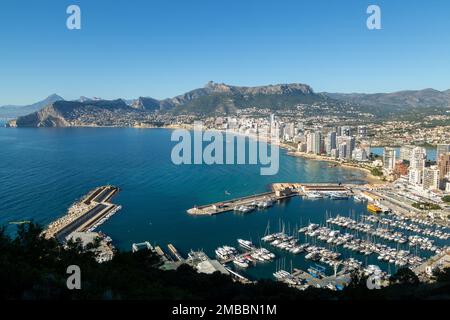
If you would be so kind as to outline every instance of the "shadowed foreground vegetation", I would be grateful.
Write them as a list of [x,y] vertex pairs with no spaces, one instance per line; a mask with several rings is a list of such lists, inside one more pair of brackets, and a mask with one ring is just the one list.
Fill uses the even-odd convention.
[[[310,289],[303,292],[269,280],[260,281],[254,285],[244,285],[235,283],[228,277],[217,273],[212,275],[199,274],[187,266],[182,266],[176,271],[162,271],[157,268],[160,262],[158,257],[145,252],[118,252],[114,259],[108,263],[98,264],[91,253],[83,250],[79,244],[71,242],[66,250],[54,240],[47,240],[39,236],[42,229],[35,224],[19,225],[16,236],[12,238],[7,235],[4,228],[0,229],[0,299],[24,299],[28,300],[41,299],[49,300],[100,299],[136,299],[140,300],[155,299],[262,299],[276,299],[280,300],[301,299],[450,299],[450,270],[437,274],[437,282],[430,284],[420,283],[413,273],[407,269],[400,270],[391,280],[392,285],[387,288],[379,290],[367,290],[366,279],[354,274],[352,283],[347,288],[340,292],[318,289]],[[69,265],[78,265],[81,269],[81,290],[68,290],[66,286],[67,275],[66,270]]]

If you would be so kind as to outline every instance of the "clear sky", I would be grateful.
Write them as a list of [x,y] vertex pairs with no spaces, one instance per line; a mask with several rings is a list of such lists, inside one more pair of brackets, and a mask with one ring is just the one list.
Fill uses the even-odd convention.
[[[269,0],[68,0],[0,0],[0,105],[33,103],[55,92],[68,100],[83,96],[108,98],[148,96],[159,98],[170,97],[204,85],[208,80],[246,86],[296,82],[311,84],[315,91],[342,92],[383,92],[431,87],[441,90],[450,89],[450,1],[446,0]],[[382,30],[368,30],[366,26],[366,10],[369,4],[378,4],[382,11]],[[79,5],[82,13],[82,29],[74,31],[66,29],[66,8],[72,4]]]

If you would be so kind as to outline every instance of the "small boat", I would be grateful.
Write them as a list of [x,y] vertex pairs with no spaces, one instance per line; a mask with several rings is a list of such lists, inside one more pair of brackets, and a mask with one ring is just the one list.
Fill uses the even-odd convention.
[[234,210],[238,212],[244,213],[248,213],[253,211],[254,209],[255,208],[251,206],[247,206],[243,205],[242,206],[238,206],[234,207]]
[[305,195],[309,198],[314,199],[323,198],[323,195],[321,193],[317,192],[306,192]]
[[346,200],[350,197],[345,193],[332,192],[331,194],[330,192],[330,198],[334,200]]
[[248,268],[249,266],[249,265],[246,261],[245,259],[237,259],[237,258],[233,260],[233,263],[237,266],[241,268]]
[[241,239],[238,239],[237,241],[241,247],[245,248],[243,249],[254,250],[255,248],[254,244],[250,241]]
[[374,204],[370,203],[367,206],[368,211],[372,212],[373,213],[377,214],[382,212],[382,209],[378,206]]
[[18,225],[29,224],[32,222],[30,221],[13,221],[8,223],[11,225]]

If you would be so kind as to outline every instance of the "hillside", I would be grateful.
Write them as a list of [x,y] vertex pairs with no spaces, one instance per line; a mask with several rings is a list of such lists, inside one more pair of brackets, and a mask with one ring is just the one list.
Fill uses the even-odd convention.
[[34,109],[44,105],[44,108],[25,116],[18,117],[17,121],[10,122],[9,126],[31,127],[92,126],[128,126],[147,121],[147,114],[164,114],[168,116],[181,115],[194,115],[207,116],[236,114],[240,109],[250,108],[269,109],[274,112],[294,109],[302,104],[302,114],[307,117],[325,115],[347,117],[359,117],[363,114],[372,116],[376,119],[386,119],[409,120],[420,119],[432,115],[444,115],[448,113],[450,102],[450,90],[440,91],[432,89],[403,91],[391,93],[366,94],[362,93],[315,93],[311,87],[305,84],[293,83],[252,87],[234,86],[221,83],[209,82],[205,86],[171,98],[160,100],[149,97],[140,97],[134,100],[126,100],[120,99],[111,101],[87,98],[83,97],[76,101],[51,101],[63,99],[55,95],[51,96],[43,101],[28,107]]
[[323,95],[315,94],[310,86],[303,84],[283,84],[253,87],[247,87],[233,86],[221,83],[208,82],[203,88],[196,89],[175,97],[159,101],[149,97],[137,99],[133,104],[133,108],[144,110],[155,110],[170,111],[178,114],[183,113],[192,114],[210,114],[221,113],[231,114],[242,108],[254,107],[274,109],[289,109],[294,107],[299,104],[308,104],[312,103],[333,100]]
[[101,118],[115,112],[124,112],[132,110],[123,100],[114,100],[112,101],[102,100],[96,101],[87,101],[83,102],[75,101],[58,101],[51,104],[38,111],[28,115],[20,117],[15,121],[10,123],[11,126],[24,127],[65,127],[73,125],[73,121],[78,121],[83,118]]
[[377,93],[373,94],[355,93],[346,94],[338,93],[325,93],[328,97],[338,100],[344,101],[366,107],[376,107],[384,110],[390,108],[398,110],[405,109],[411,109],[439,107],[450,107],[450,90],[444,91],[440,91],[432,89],[425,89],[423,90],[412,90],[389,93]]
[[45,99],[36,103],[30,105],[22,106],[12,106],[14,105],[6,106],[0,106],[0,117],[9,118],[15,118],[29,114],[38,111],[43,108],[57,101],[63,101],[64,99],[58,95],[52,94]]
[[224,113],[229,114],[237,111],[235,110],[252,107],[265,108],[275,110],[291,109],[300,104],[311,104],[321,102],[331,101],[332,99],[314,92],[310,86],[303,84],[284,84],[254,87],[244,87],[232,86],[210,82],[202,89],[192,91],[182,96],[177,97],[171,100],[179,107],[174,110],[179,113]]

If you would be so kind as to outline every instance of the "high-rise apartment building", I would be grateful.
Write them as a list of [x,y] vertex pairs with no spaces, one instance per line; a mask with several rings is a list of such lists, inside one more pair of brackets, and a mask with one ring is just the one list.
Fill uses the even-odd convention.
[[396,161],[396,150],[393,148],[386,147],[384,148],[383,159],[383,165],[384,169],[390,172],[391,172],[394,170]]

